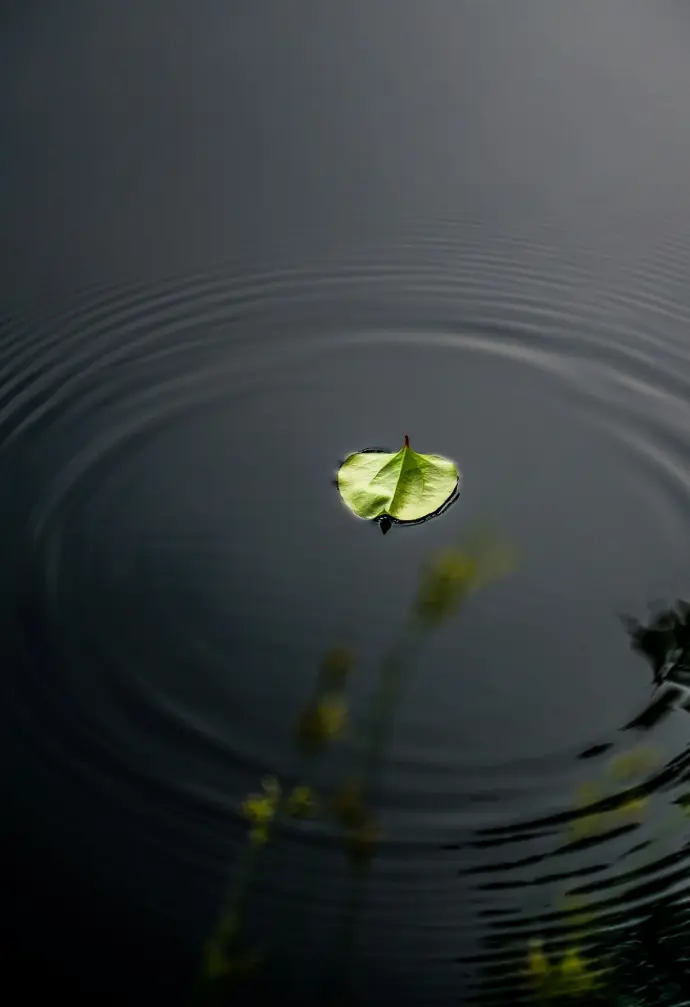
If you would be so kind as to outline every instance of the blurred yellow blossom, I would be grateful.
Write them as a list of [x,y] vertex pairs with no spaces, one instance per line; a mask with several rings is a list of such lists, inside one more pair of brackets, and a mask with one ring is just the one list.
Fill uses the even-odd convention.
[[551,967],[544,952],[544,942],[540,939],[532,939],[529,943],[528,948],[527,973],[531,979],[539,981],[550,972]]
[[527,961],[525,972],[536,993],[552,998],[574,996],[600,988],[601,979],[607,970],[594,967],[594,963],[584,958],[576,946],[568,947],[559,964],[551,964],[544,951],[544,945],[542,939],[534,939],[529,942]]
[[256,793],[248,795],[243,802],[241,807],[244,817],[248,819],[252,826],[250,833],[250,840],[257,845],[267,842],[269,837],[269,829],[275,817],[281,799],[281,789],[277,780],[273,777],[267,777],[262,781],[263,793]]
[[659,766],[662,760],[660,752],[652,746],[639,746],[626,752],[621,753],[610,760],[607,769],[609,775],[621,782],[627,782],[635,777],[639,777]]
[[291,816],[299,818],[310,817],[316,814],[317,809],[316,800],[312,788],[306,785],[297,785],[288,796],[285,805],[286,812]]
[[583,931],[590,927],[594,920],[595,916],[588,902],[585,898],[575,896],[567,892],[561,899],[561,910],[568,915],[567,924],[570,931]]
[[601,979],[607,970],[595,967],[593,963],[584,959],[577,948],[569,948],[561,961],[560,966],[559,986],[565,996],[579,994],[600,988],[601,984]]
[[435,624],[456,611],[470,594],[491,581],[502,578],[517,568],[516,556],[510,549],[495,542],[487,542],[478,547],[458,547],[447,549],[436,554],[422,570],[415,607],[416,615],[425,622]]
[[621,802],[611,813],[617,823],[622,819],[637,819],[641,813],[649,803],[649,796],[639,794],[634,796],[624,798]]
[[[601,812],[595,812],[588,815],[578,817],[569,822],[569,831],[571,840],[576,841],[596,834],[604,828],[605,813]],[[575,802],[576,809],[583,810],[603,799],[605,795],[601,789],[592,783],[584,783],[577,788]]]
[[297,736],[300,743],[307,750],[313,752],[322,747],[327,741],[340,737],[344,734],[347,723],[348,706],[345,698],[340,692],[324,694],[308,704],[300,716],[297,727]]
[[650,800],[646,794],[625,793],[618,795],[608,793],[596,784],[586,783],[577,788],[575,805],[580,809],[584,809],[605,799],[618,798],[616,805],[607,809],[594,811],[590,814],[573,819],[569,824],[570,840],[575,841],[594,836],[638,820]]

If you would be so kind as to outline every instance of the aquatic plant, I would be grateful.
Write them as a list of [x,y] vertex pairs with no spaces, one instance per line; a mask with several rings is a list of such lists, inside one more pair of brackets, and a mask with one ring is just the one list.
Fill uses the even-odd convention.
[[485,533],[473,537],[465,544],[442,550],[431,556],[421,571],[416,595],[401,629],[381,662],[369,718],[362,736],[361,752],[346,781],[336,792],[330,804],[337,821],[344,831],[345,847],[353,875],[349,898],[344,906],[340,930],[336,942],[338,961],[330,967],[342,989],[352,971],[347,964],[355,942],[357,918],[365,900],[367,873],[383,835],[375,810],[378,799],[378,780],[395,716],[408,674],[414,669],[431,633],[446,619],[456,614],[470,595],[479,588],[513,571],[517,565],[515,553],[495,537]]
[[[661,762],[661,753],[651,746],[640,745],[612,757],[607,764],[604,779],[597,782],[587,781],[577,788],[574,804],[578,812],[592,810],[586,814],[577,814],[569,823],[568,831],[571,842],[581,840],[639,822],[642,814],[649,804],[649,794],[642,779]],[[631,785],[628,790],[620,791],[608,781],[615,784],[626,783]]]
[[[239,859],[231,897],[205,947],[198,993],[219,979],[245,976],[256,969],[261,959],[258,951],[241,948],[241,921],[250,881],[257,868],[260,851],[273,839],[282,820],[329,816],[343,835],[344,850],[355,876],[343,914],[341,930],[336,946],[342,968],[353,943],[358,912],[364,897],[366,874],[383,834],[376,812],[378,776],[407,674],[414,666],[429,635],[446,619],[456,614],[472,592],[517,568],[514,553],[492,537],[477,536],[464,545],[445,549],[431,557],[421,572],[417,593],[398,635],[381,662],[369,718],[356,737],[361,743],[350,771],[325,801],[318,798],[312,784],[301,782],[287,790],[276,776],[264,777],[260,791],[250,793],[242,800],[240,811],[249,824],[246,846]],[[356,658],[350,649],[339,645],[325,652],[313,690],[297,718],[294,737],[304,757],[312,762],[331,744],[348,738],[348,705],[345,689]],[[433,463],[417,455],[422,461],[400,461],[410,483],[414,483],[413,466],[428,474]],[[435,485],[441,486],[439,473]]]
[[314,817],[317,809],[317,799],[310,785],[299,784],[286,791],[274,776],[263,778],[261,791],[248,794],[241,803],[241,812],[249,826],[247,843],[237,865],[236,875],[231,898],[224,907],[215,928],[204,946],[199,981],[195,994],[195,1000],[203,1000],[208,987],[222,980],[245,978],[256,971],[264,957],[258,950],[241,947],[241,927],[244,905],[251,879],[257,868],[259,852],[270,840],[282,816],[296,819]]
[[427,628],[437,625],[448,617],[456,613],[469,596],[481,588],[514,572],[518,566],[516,552],[502,541],[485,532],[475,535],[465,546],[446,549],[434,554],[421,571],[419,587],[413,610],[413,616]]
[[300,784],[295,787],[288,796],[285,802],[285,810],[288,815],[294,818],[310,818],[318,815],[318,801],[311,787],[307,785]]
[[275,818],[281,799],[281,786],[274,777],[266,777],[262,782],[263,792],[259,794],[249,794],[242,803],[242,814],[252,823],[249,835],[251,844],[262,845],[268,841],[270,828]]
[[303,753],[314,756],[320,753],[331,742],[345,737],[348,723],[348,705],[344,691],[347,679],[355,663],[355,655],[349,648],[339,646],[328,649],[322,660],[314,692],[299,714],[296,727],[296,740]]
[[609,969],[598,967],[596,963],[584,956],[580,948],[574,945],[566,948],[559,961],[553,962],[547,956],[544,950],[544,941],[540,938],[534,938],[529,942],[526,965],[524,973],[535,997],[540,1000],[549,1002],[579,996],[603,989],[603,978]]
[[233,946],[238,930],[238,921],[235,913],[228,913],[219,922],[214,932],[208,940],[204,950],[204,957],[203,976],[205,980],[213,981],[231,976],[240,976],[244,977],[255,971],[263,958],[258,951],[233,950]]
[[639,745],[627,751],[614,756],[607,765],[607,774],[614,779],[623,782],[628,782],[649,772],[659,767],[662,761],[661,751],[650,745]]
[[[624,825],[637,823],[648,804],[649,798],[646,794],[633,791],[622,793],[608,792],[601,784],[585,783],[578,788],[575,801],[576,808],[585,811],[591,808],[591,813],[574,817],[569,824],[569,836],[572,842],[611,831]],[[604,802],[604,807],[597,807]]]

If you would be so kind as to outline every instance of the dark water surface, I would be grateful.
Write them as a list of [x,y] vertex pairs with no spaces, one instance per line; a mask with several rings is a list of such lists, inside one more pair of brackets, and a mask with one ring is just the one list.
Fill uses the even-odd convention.
[[[405,618],[423,559],[485,519],[500,529],[522,555],[520,573],[474,597],[460,618],[440,628],[405,694],[388,759],[380,813],[384,832],[350,967],[358,1003],[465,1003],[478,988],[499,1003],[533,936],[568,942],[567,906],[585,902],[598,928],[631,926],[659,896],[687,886],[685,816],[677,804],[690,754],[690,718],[679,702],[649,727],[624,730],[651,702],[650,670],[632,649],[619,613],[644,616],[648,602],[690,592],[690,9],[680,2],[302,2],[24,2],[0,14],[0,197],[2,261],[0,339],[1,609],[3,689],[0,748],[7,825],[6,924],[22,954],[41,960],[45,987],[118,999],[138,988],[180,1002],[227,888],[244,834],[239,802],[269,772],[297,781],[304,770],[290,735],[325,648],[344,639],[361,657],[353,683],[354,713],[364,711],[380,657]],[[251,926],[285,995],[313,995],[348,892],[344,858],[331,829],[318,824],[295,828],[268,855],[253,898]],[[331,484],[339,458],[368,444],[398,445],[407,431],[415,448],[456,458],[465,479],[459,503],[436,521],[385,536],[347,514]],[[643,783],[650,795],[641,814],[586,843],[567,817],[578,803]],[[642,747],[641,768],[627,776],[616,756]]]

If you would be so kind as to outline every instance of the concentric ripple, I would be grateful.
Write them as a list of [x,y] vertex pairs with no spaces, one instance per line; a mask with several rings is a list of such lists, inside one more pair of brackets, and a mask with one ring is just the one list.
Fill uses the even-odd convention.
[[[531,937],[567,947],[578,912],[577,940],[594,943],[601,928],[628,925],[659,893],[686,886],[682,789],[687,779],[688,716],[678,689],[650,723],[648,671],[631,650],[619,614],[640,612],[651,598],[683,596],[690,567],[690,358],[679,333],[690,321],[680,285],[680,238],[602,280],[602,264],[546,230],[508,238],[450,225],[349,262],[275,269],[247,277],[219,268],[161,283],[84,291],[55,310],[6,312],[0,327],[0,453],[12,491],[6,493],[5,622],[17,664],[6,697],[6,755],[22,766],[21,800],[100,864],[97,837],[117,824],[122,851],[110,866],[119,883],[156,904],[167,864],[205,904],[219,897],[239,834],[239,800],[269,771],[297,780],[306,771],[292,745],[293,723],[311,688],[319,654],[334,641],[346,640],[361,657],[353,685],[354,716],[364,714],[381,653],[402,625],[423,559],[487,518],[518,546],[524,564],[514,580],[487,590],[431,641],[400,710],[386,778],[381,868],[362,919],[358,974],[375,976],[394,958],[397,977],[425,1003],[443,1002],[472,987],[498,999],[519,972]],[[407,431],[422,450],[455,458],[465,475],[460,502],[438,521],[382,538],[344,512],[330,484],[338,459],[365,443],[395,443]],[[289,836],[285,858],[296,870],[275,870],[257,897],[284,926],[292,909],[327,942],[347,892],[322,883],[338,859],[326,824]],[[654,765],[623,782],[616,775],[643,733]],[[145,880],[127,867],[133,848],[159,858],[159,870]],[[167,907],[184,928],[182,895]],[[432,982],[420,964],[430,959],[440,964]]]

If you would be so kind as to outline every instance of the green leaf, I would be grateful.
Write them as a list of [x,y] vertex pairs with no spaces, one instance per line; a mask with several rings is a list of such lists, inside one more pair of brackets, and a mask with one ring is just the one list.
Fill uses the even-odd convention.
[[435,513],[454,495],[459,483],[458,470],[452,461],[438,455],[423,455],[412,450],[406,435],[404,446],[396,453],[369,451],[352,454],[343,463],[338,471],[337,485],[344,502],[359,517],[371,520],[387,516],[394,520],[404,522],[421,520]]

